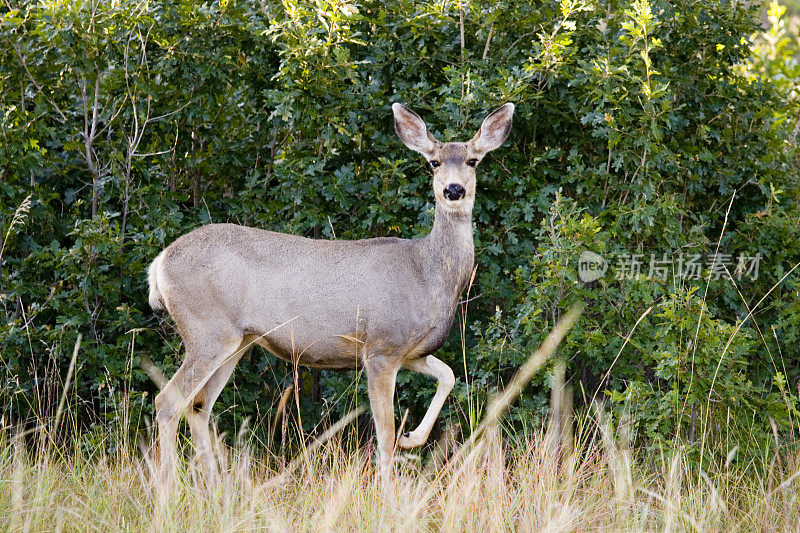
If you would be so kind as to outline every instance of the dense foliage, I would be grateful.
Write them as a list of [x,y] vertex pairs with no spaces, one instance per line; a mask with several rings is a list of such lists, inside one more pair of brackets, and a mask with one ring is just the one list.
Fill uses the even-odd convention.
[[[529,356],[568,305],[583,300],[586,312],[559,352],[566,358],[578,406],[605,397],[644,447],[677,438],[699,449],[702,432],[743,450],[759,448],[772,438],[771,420],[786,439],[800,429],[800,267],[800,195],[797,146],[800,75],[796,46],[779,5],[771,6],[766,31],[758,27],[759,7],[746,2],[694,0],[586,0],[423,2],[222,0],[218,2],[105,0],[21,2],[0,6],[0,168],[2,417],[9,425],[54,411],[78,333],[83,335],[70,399],[81,429],[101,429],[127,405],[150,415],[153,387],[136,363],[147,354],[170,376],[181,360],[180,340],[168,320],[157,318],[147,306],[146,266],[175,237],[210,221],[228,221],[320,238],[425,235],[433,220],[433,197],[425,162],[402,145],[393,133],[390,104],[399,100],[420,112],[438,139],[469,139],[487,111],[508,100],[518,104],[510,141],[481,165],[475,215],[477,278],[442,356],[460,376],[448,416],[466,428],[479,417],[482,403]],[[258,348],[244,360],[218,405],[222,428],[237,427],[246,416],[268,416],[276,398],[293,379],[289,367]],[[303,420],[308,431],[320,418],[319,396],[333,417],[349,408],[353,390],[363,395],[364,382],[355,375],[303,371]],[[401,373],[397,400],[414,421],[432,394],[434,382]],[[538,424],[547,405],[548,383],[544,373],[512,411],[512,421]],[[590,283],[579,277],[579,256],[588,249],[606,259],[608,272]]]

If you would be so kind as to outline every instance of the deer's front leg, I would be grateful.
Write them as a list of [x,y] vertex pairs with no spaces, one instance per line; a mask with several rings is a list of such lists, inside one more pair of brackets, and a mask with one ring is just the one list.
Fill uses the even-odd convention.
[[370,404],[375,424],[378,452],[378,465],[383,486],[387,486],[391,477],[391,461],[394,445],[394,438],[395,426],[393,400],[397,369],[397,365],[392,361],[382,356],[374,355],[366,359],[365,364]]
[[423,419],[415,430],[409,433],[405,433],[398,441],[398,447],[404,449],[418,447],[425,443],[442,408],[447,397],[455,383],[455,377],[450,367],[436,357],[429,355],[429,356],[404,363],[404,367],[436,378],[438,382],[436,393]]

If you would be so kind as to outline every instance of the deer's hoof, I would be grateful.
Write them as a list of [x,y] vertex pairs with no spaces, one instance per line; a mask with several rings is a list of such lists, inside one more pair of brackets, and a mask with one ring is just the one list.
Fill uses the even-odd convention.
[[412,436],[413,431],[410,433],[404,433],[398,440],[397,445],[398,449],[407,449],[414,448],[420,446],[424,444],[424,440],[420,440],[419,436]]

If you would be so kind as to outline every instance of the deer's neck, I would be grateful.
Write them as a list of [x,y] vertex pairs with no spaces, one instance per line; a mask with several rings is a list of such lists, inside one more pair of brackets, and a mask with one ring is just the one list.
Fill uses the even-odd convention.
[[455,214],[446,212],[437,202],[433,227],[430,233],[424,240],[426,272],[438,284],[447,288],[454,299],[458,298],[468,283],[473,270],[474,256],[474,247],[471,212]]

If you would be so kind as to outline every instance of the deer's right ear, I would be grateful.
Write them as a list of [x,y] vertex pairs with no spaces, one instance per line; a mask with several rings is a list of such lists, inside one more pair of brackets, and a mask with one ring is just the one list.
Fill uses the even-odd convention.
[[392,105],[394,116],[395,131],[398,136],[407,147],[426,156],[431,156],[435,151],[437,141],[429,132],[424,122],[418,115],[408,108],[397,102]]

